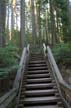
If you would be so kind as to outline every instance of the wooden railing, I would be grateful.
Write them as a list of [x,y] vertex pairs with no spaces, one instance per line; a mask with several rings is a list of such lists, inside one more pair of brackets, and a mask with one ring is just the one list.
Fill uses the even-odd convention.
[[43,52],[46,57],[46,46],[44,42],[43,44]]
[[14,83],[12,90],[9,90],[11,91],[5,94],[5,95],[0,98],[0,108],[11,108],[15,107],[16,101],[17,96],[20,84],[22,75],[24,73],[25,67],[26,62],[29,56],[29,46],[28,44],[27,48],[24,48],[21,58],[19,66],[19,71],[18,69],[17,73]]
[[[56,63],[50,48],[51,47],[47,46],[47,50],[48,60],[52,71],[56,81],[59,92],[65,107],[67,108],[71,108],[71,86],[66,83],[63,79],[61,74]],[[69,98],[70,98],[70,99],[69,100]]]

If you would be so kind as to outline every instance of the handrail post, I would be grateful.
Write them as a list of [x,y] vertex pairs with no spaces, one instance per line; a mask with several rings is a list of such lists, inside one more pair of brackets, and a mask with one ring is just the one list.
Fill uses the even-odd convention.
[[47,50],[45,43],[43,43],[43,50],[45,57],[46,55],[46,48]]
[[28,54],[30,50],[30,45],[28,43],[27,48]]

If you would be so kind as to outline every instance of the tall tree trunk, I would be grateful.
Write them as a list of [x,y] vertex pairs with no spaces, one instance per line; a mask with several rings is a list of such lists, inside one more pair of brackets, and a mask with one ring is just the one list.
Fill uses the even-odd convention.
[[16,4],[16,0],[12,0],[11,3],[11,36],[13,40],[15,35],[14,32],[15,34],[14,29],[15,25],[14,27],[15,21],[15,12]]
[[9,9],[10,7],[9,0],[8,1],[7,5],[8,3],[7,8],[8,6],[7,11],[7,29],[9,29]]
[[46,22],[44,23],[46,23],[45,28],[46,26],[46,44],[48,44],[48,23],[47,14],[48,10],[46,8],[45,12],[46,20],[45,18]]
[[68,13],[70,25],[70,29],[71,27],[71,6],[69,0],[66,0],[67,4]]
[[12,38],[14,34],[14,13],[13,4],[13,0],[11,2],[11,34]]
[[9,13],[10,5],[9,0],[6,2],[6,27],[5,25],[6,29],[6,41],[8,42],[9,39],[10,41],[9,32],[9,22],[10,24],[9,20],[10,16],[9,18],[10,11]]
[[52,39],[52,44],[53,46],[56,42],[56,29],[55,22],[54,9],[54,1],[52,0],[50,0],[50,7],[51,19],[51,27]]
[[59,43],[60,39],[59,41],[60,36],[59,29],[59,22],[60,24],[58,14],[59,13],[57,5],[59,4],[55,3],[55,7],[56,15],[56,42]]
[[0,47],[3,47],[5,44],[5,24],[6,12],[6,1],[4,0],[0,0]]
[[36,28],[35,17],[34,4],[34,0],[31,0],[31,12],[32,16],[31,14],[32,18],[32,34],[33,44],[35,44],[36,38]]
[[41,20],[40,16],[41,4],[41,0],[37,0],[37,19],[38,31],[39,43],[41,46]]
[[25,44],[25,0],[21,0],[21,44],[22,50],[24,48]]

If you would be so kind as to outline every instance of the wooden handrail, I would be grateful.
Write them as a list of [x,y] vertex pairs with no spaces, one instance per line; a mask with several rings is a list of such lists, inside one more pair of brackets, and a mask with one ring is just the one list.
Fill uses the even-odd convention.
[[30,49],[30,45],[28,43],[27,47],[27,51],[29,55]]
[[[14,107],[12,105],[13,103],[14,105],[13,100],[16,100],[17,92],[18,94],[19,87],[21,80],[22,75],[21,77],[22,73],[23,72],[24,72],[27,59],[28,59],[29,53],[29,44],[26,49],[26,46],[23,51],[19,65],[19,69],[18,69],[16,77],[14,83],[13,88],[9,91],[11,92],[6,93],[5,95],[0,98],[0,108],[9,108],[9,106],[10,104],[10,108]],[[23,70],[23,71],[22,72],[22,70]]]
[[44,42],[43,44],[43,50],[45,56],[46,54],[46,46]]
[[50,59],[50,61],[54,69],[54,70],[59,82],[63,87],[64,88],[65,88],[68,93],[69,91],[71,95],[71,86],[66,83],[63,79],[61,74],[56,63],[52,53],[48,45],[47,49],[48,53],[48,59]]
[[[59,70],[54,58],[50,48],[51,47],[47,46],[48,56],[48,60],[51,66],[52,70],[55,75],[57,79],[57,81],[59,85],[58,87],[61,87],[57,89],[59,89],[59,92],[61,88],[65,93],[66,93],[70,95],[71,95],[71,86],[69,85],[64,81],[62,76]],[[61,95],[63,101],[64,103],[65,101],[65,105],[66,104],[68,108],[70,108],[69,104],[67,102],[63,96]],[[61,92],[59,93],[61,94]]]
[[19,66],[19,69],[18,69],[16,77],[14,83],[13,88],[17,88],[18,89],[19,88],[19,84],[21,79],[22,70],[22,68],[24,72],[26,62],[29,52],[29,44],[26,49],[26,47],[25,47],[22,54]]
[[18,89],[21,78],[21,74],[22,70],[24,67],[23,67],[25,63],[25,58],[26,60],[25,56],[26,58],[26,51],[27,53],[26,48],[24,48],[20,62],[19,67],[19,69],[16,76],[13,87]]

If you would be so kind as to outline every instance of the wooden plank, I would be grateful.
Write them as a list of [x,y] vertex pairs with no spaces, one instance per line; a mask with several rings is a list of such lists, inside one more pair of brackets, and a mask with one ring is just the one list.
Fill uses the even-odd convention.
[[[13,87],[16,88],[16,87],[19,88],[19,84],[21,80],[22,72],[23,72],[24,73],[26,62],[28,58],[29,54],[29,44],[26,49],[26,47],[25,47],[22,54],[19,66],[19,69],[18,69],[16,77],[14,83]],[[22,70],[23,70],[24,71],[22,71]]]
[[26,89],[33,89],[31,90],[36,89],[48,89],[53,88],[54,84],[52,83],[44,83],[42,84],[28,84],[26,85]]
[[50,46],[47,47],[48,53],[48,59],[50,59],[49,63],[50,62],[51,62],[52,68],[53,68],[58,80],[60,84],[64,90],[65,91],[69,93],[70,95],[71,93],[71,86],[66,83],[63,79],[61,74],[56,63],[52,53],[49,47]]
[[29,72],[31,70],[48,70],[48,67],[45,66],[41,67],[43,66],[39,67],[30,67],[28,68]]
[[67,94],[71,95],[71,86],[66,83],[63,79],[61,74],[56,63],[52,53],[48,45],[47,49],[48,53],[48,60],[51,66],[54,76],[56,80],[57,86],[61,97],[64,104],[67,108],[71,108],[71,107],[67,101],[63,96],[61,92],[61,88],[65,93],[69,93]]
[[18,71],[17,72],[17,73],[14,83],[13,87],[18,89],[19,88],[19,84],[21,79],[22,72],[22,68],[24,71],[26,59],[27,54],[26,56],[27,53],[25,52],[27,51],[26,48],[24,48],[20,62]]
[[44,73],[42,74],[46,73],[49,73],[49,71],[47,70],[30,70],[32,71],[27,71],[28,74],[39,74]]
[[51,51],[49,47],[47,47],[48,51],[48,58],[49,58],[52,65],[54,69],[57,76],[58,80],[63,82],[63,79],[61,75],[57,65],[53,56]]
[[22,104],[24,102],[26,104],[44,104],[42,103],[47,104],[52,102],[56,102],[61,99],[54,96],[49,96],[47,97],[28,97],[23,100],[23,99],[20,100]]
[[25,93],[26,97],[28,96],[32,96],[30,97],[35,96],[51,96],[55,95],[56,91],[57,93],[58,91],[54,89],[48,89],[44,90],[45,89],[41,90],[28,90],[24,92],[26,93],[22,92],[22,98]]
[[64,107],[59,107],[56,105],[41,105],[43,106],[39,105],[41,106],[27,106],[24,108],[62,108]]
[[27,79],[26,82],[29,83],[33,83],[31,84],[36,83],[45,83],[53,81],[52,80],[52,78],[38,78],[36,79]]
[[34,78],[32,79],[37,78],[44,78],[42,77],[46,78],[50,77],[50,74],[49,73],[45,74],[47,73],[41,74],[43,73],[39,74],[26,75],[27,78]]
[[43,43],[43,50],[45,57],[46,55],[46,51],[47,49],[45,43]]
[[38,60],[34,61],[31,60],[29,63],[30,64],[35,64],[46,63],[46,61],[44,60],[42,60],[38,61],[40,60],[36,61]]

